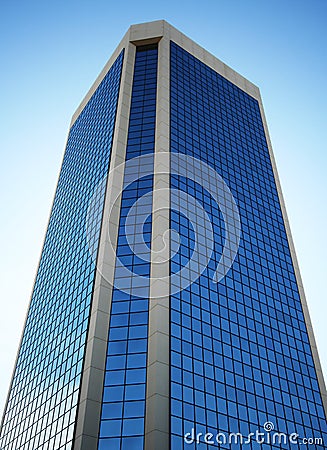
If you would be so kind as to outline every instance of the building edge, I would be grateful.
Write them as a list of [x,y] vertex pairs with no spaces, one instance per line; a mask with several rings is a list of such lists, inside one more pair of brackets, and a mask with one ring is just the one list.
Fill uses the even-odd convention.
[[23,340],[25,330],[31,305],[34,288],[40,266],[42,254],[45,243],[46,238],[49,225],[53,208],[60,177],[61,171],[63,166],[64,158],[69,136],[69,129],[66,139],[64,149],[62,156],[59,170],[59,174],[57,178],[56,186],[54,192],[52,201],[49,212],[48,217],[46,228],[41,245],[40,250],[38,262],[33,281],[30,295],[28,304],[23,322],[23,328],[20,337],[13,368],[10,380],[10,382],[2,416],[0,426],[0,437],[2,429],[7,408],[11,391],[17,364],[20,351]]
[[276,185],[284,223],[289,246],[296,279],[299,291],[302,308],[308,335],[319,386],[326,419],[327,417],[327,395],[326,386],[323,374],[318,351],[307,302],[301,275],[291,230],[281,185],[278,173],[277,166],[271,142],[267,123],[264,111],[261,95],[259,94],[258,101],[269,153]]
[[[96,265],[96,271],[84,360],[84,361],[73,443],[73,450],[96,450],[98,446],[98,438],[100,423],[105,369],[113,285],[115,268],[115,262],[108,257],[109,253],[108,249],[109,241],[108,231],[109,217],[111,230],[110,235],[115,249],[117,245],[120,206],[121,199],[112,206],[115,195],[122,191],[124,173],[121,169],[113,171],[111,170],[121,165],[125,160],[131,96],[135,52],[135,48],[129,41],[127,33],[106,66],[106,73],[101,72],[101,81],[124,48],[124,56],[116,114],[113,138],[105,197]],[[89,99],[88,95],[85,105]]]

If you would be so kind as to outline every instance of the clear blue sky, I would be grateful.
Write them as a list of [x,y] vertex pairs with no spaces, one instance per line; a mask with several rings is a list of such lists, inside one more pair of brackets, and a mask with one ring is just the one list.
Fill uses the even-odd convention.
[[0,138],[1,160],[0,166],[1,282],[0,348],[1,360],[0,383],[0,411],[3,408],[48,218],[71,116],[130,24],[164,18],[260,87],[262,95],[307,297],[324,371],[327,376],[327,309],[326,305],[327,249],[325,232],[327,228],[326,185],[327,154],[326,150],[327,106],[326,76],[327,72],[327,1],[276,0],[272,2],[259,0],[147,1],[128,1],[75,0],[50,2],[13,0],[1,3],[0,12],[1,83]]

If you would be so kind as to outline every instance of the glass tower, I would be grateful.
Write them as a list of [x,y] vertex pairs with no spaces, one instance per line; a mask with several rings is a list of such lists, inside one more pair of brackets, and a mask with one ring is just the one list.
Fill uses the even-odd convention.
[[4,450],[177,450],[222,448],[229,449],[281,449],[327,448],[326,391],[258,88],[167,23],[158,21],[131,26],[72,118],[67,144],[1,427],[0,448]]

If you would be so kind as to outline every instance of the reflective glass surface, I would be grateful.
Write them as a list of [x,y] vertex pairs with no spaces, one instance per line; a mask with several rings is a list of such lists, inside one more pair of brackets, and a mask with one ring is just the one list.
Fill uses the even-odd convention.
[[[258,102],[253,98],[175,44],[171,42],[171,151],[193,156],[208,164],[224,179],[232,193],[238,206],[241,223],[241,238],[237,255],[229,272],[218,284],[214,282],[213,275],[221,256],[225,238],[225,228],[220,208],[203,186],[204,174],[199,171],[197,182],[181,176],[171,175],[171,187],[184,191],[199,201],[208,214],[214,233],[213,253],[204,272],[191,286],[171,296],[171,450],[223,448],[233,449],[254,448],[306,448],[303,438],[324,438],[325,445],[319,444],[313,448],[323,449],[327,445],[326,424],[317,378],[289,247]],[[239,433],[247,437],[250,432],[265,432],[264,423],[272,422],[274,431],[287,434],[296,433],[300,436],[296,444],[287,443],[258,443],[253,435],[247,445],[234,442],[207,444],[204,440],[205,433],[213,433],[213,440],[219,431],[228,437],[229,433]],[[171,263],[171,273],[177,273],[192,256],[194,248],[194,232],[187,215],[171,211],[171,227],[179,232],[181,246]],[[192,439],[192,429],[201,434],[198,446]],[[209,244],[202,240],[203,252]],[[182,436],[189,432],[188,444]]]
[[[88,206],[95,189],[108,171],[123,58],[122,52],[88,102],[72,127],[70,131],[41,257],[20,349],[2,427],[0,445],[3,450],[71,449],[79,390],[94,278],[95,268],[87,246],[85,229]],[[102,215],[103,197],[98,204],[98,215],[94,222],[92,241],[97,243]]]
[[[140,175],[139,179],[131,184],[123,191],[118,235],[117,256],[126,268],[132,272],[144,277],[142,284],[137,280],[137,286],[133,286],[134,281],[129,277],[124,292],[114,287],[113,293],[109,331],[102,411],[98,446],[99,450],[142,450],[144,445],[144,430],[148,321],[148,299],[150,267],[149,261],[151,238],[151,213],[143,225],[143,237],[148,250],[137,256],[133,252],[128,243],[128,236],[137,233],[138,218],[142,212],[141,208],[136,207],[132,222],[125,228],[127,216],[133,204],[141,197],[148,194],[146,208],[151,212],[152,202],[153,176],[144,176]],[[137,47],[135,59],[130,115],[126,153],[126,160],[147,154],[153,154],[154,150],[156,107],[157,65],[157,46]],[[124,275],[116,265],[115,280]],[[140,174],[142,168],[136,163],[133,171]],[[138,296],[133,295],[134,289],[138,291]],[[141,289],[144,296],[140,295]]]

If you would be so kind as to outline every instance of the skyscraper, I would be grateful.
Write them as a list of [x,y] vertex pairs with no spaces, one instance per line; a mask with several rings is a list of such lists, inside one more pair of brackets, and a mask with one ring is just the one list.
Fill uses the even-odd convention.
[[173,450],[203,448],[305,448],[303,444],[326,448],[326,390],[311,325],[258,88],[164,21],[131,26],[72,118],[67,144],[25,325],[2,422],[0,446],[3,450],[72,449],[79,450]]

